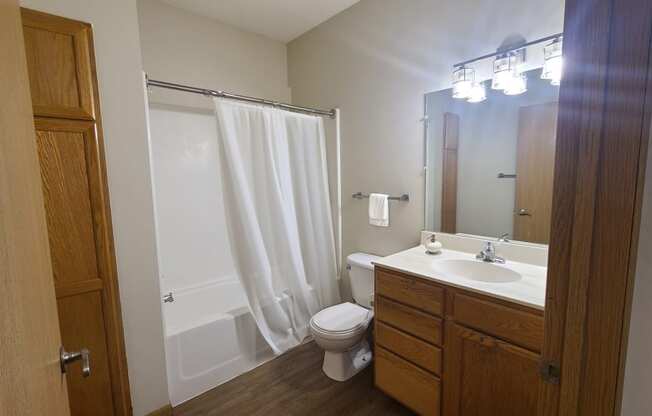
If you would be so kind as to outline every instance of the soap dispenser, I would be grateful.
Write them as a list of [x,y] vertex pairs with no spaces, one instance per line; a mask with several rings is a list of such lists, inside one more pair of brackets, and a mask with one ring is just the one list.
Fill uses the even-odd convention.
[[437,241],[435,233],[432,233],[425,245],[427,254],[439,254],[441,251],[443,246],[441,242]]

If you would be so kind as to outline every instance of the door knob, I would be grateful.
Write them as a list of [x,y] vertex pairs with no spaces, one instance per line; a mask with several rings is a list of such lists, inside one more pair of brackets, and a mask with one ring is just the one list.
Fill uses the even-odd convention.
[[63,346],[60,349],[60,360],[61,372],[65,374],[66,372],[66,366],[70,363],[80,360],[82,361],[82,376],[87,377],[91,374],[90,363],[90,358],[89,360],[90,353],[88,349],[84,348],[77,352],[67,352]]
[[518,211],[517,215],[522,216],[531,216],[531,215],[527,209],[523,208],[522,208]]

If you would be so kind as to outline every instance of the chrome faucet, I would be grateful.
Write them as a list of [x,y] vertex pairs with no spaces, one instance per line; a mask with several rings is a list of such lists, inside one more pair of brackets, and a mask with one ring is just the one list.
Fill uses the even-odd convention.
[[503,242],[510,242],[509,238],[510,234],[508,233],[504,233],[499,237],[498,236],[497,241],[502,243]]
[[502,257],[496,255],[495,247],[493,243],[489,241],[487,241],[484,248],[480,253],[476,255],[476,258],[485,262],[492,263],[496,263],[503,264],[507,261]]
[[163,302],[165,303],[169,303],[174,302],[174,299],[173,294],[174,293],[170,292],[166,294],[162,297]]

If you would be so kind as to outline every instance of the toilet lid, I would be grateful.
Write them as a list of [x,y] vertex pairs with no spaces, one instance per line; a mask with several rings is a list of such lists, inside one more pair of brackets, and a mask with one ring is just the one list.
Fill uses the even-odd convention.
[[349,332],[367,325],[372,314],[372,312],[356,304],[347,302],[341,304],[335,305],[318,312],[312,319],[314,325],[320,329],[327,332],[334,333]]

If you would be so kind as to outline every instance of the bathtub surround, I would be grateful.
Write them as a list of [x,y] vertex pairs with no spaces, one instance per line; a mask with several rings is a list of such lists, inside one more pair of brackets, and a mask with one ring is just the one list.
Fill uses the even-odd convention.
[[264,338],[277,354],[297,345],[308,335],[308,324],[312,315],[323,308],[339,302],[339,295],[333,225],[331,216],[323,121],[321,117],[294,113],[266,106],[248,104],[217,98],[214,101],[217,120],[221,175],[228,233],[238,277],[244,288],[249,307]]
[[[152,163],[153,173],[152,178],[155,197],[157,238],[158,242],[161,293],[173,292],[176,299],[177,293],[219,282],[237,281],[229,243],[225,230],[224,204],[219,173],[219,158],[216,138],[217,132],[214,114],[208,112],[204,113],[182,107],[149,103]],[[169,308],[164,304],[164,315]]]

